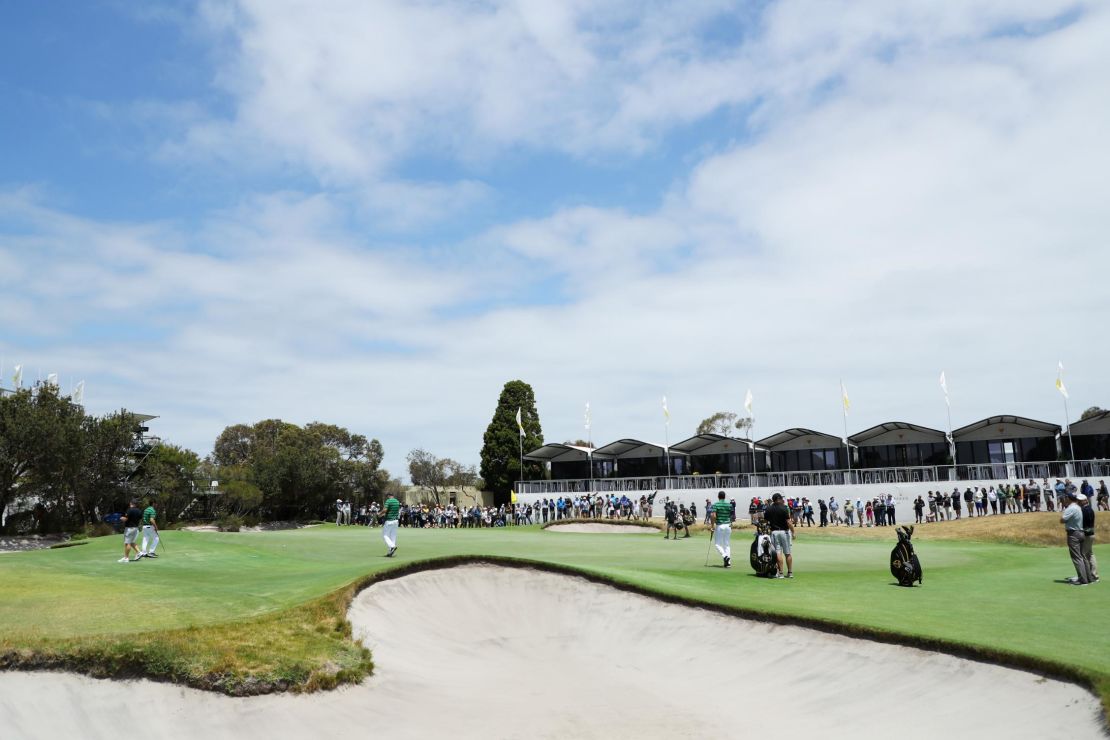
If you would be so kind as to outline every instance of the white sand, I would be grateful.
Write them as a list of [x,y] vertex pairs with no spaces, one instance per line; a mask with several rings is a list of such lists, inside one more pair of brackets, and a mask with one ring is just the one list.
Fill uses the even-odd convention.
[[375,585],[358,597],[350,612],[357,634],[374,650],[377,674],[363,685],[311,696],[276,696],[236,699],[144,681],[100,681],[64,674],[0,673],[0,738],[204,738],[522,738],[859,738],[976,738],[1103,738],[1096,699],[1078,687],[1022,672],[916,650],[833,636],[801,628],[769,626],[659,602],[570,577],[487,566],[468,566],[418,574]]
[[658,534],[659,530],[654,527],[638,525],[619,525],[600,523],[570,523],[553,525],[545,529],[549,531],[571,533],[608,533],[631,534]]

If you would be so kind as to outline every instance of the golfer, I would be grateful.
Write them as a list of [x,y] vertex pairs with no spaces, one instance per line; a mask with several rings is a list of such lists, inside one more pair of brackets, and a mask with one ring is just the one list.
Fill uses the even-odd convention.
[[1068,581],[1074,585],[1086,585],[1092,582],[1088,563],[1082,552],[1085,536],[1083,525],[1083,513],[1080,505],[1087,498],[1073,488],[1064,493],[1067,504],[1062,513],[1060,521],[1065,527],[1066,533],[1066,539],[1070,557],[1077,574],[1076,578],[1069,578]]
[[[791,539],[795,531],[789,510],[783,503],[783,496],[779,493],[774,493],[772,499],[772,504],[767,510],[765,518],[771,529],[772,544],[775,550],[778,563],[778,571],[775,578],[793,578]],[[786,572],[784,577],[784,559]]]
[[142,512],[138,507],[138,503],[137,499],[131,499],[129,508],[124,516],[124,540],[123,557],[117,562],[126,563],[132,561],[128,554],[133,550],[137,556],[133,560],[138,560],[141,556],[138,546],[135,544],[138,534],[138,528],[142,518]]
[[731,556],[730,541],[732,517],[732,505],[725,500],[726,496],[725,491],[719,491],[718,500],[712,507],[711,517],[715,526],[713,537],[714,545],[723,558],[723,568],[731,568]]
[[[148,498],[147,506],[142,513],[142,541],[139,556],[143,557],[156,558],[157,556],[155,551],[159,543],[159,532],[156,519],[157,513],[153,505],[152,501]],[[148,550],[148,540],[150,545]]]
[[385,518],[383,524],[382,536],[384,541],[388,548],[387,557],[393,557],[397,549],[397,537],[400,503],[391,493],[385,501]]

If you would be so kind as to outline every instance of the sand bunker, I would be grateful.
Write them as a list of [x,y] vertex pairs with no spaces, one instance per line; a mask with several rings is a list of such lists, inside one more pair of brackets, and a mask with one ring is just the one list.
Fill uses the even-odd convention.
[[478,565],[415,574],[373,586],[358,597],[349,612],[357,634],[373,650],[377,674],[362,685],[311,696],[273,696],[237,699],[145,681],[99,681],[65,674],[0,673],[0,738],[118,738],[132,727],[142,738],[365,738],[555,738],[674,737],[877,738],[1103,738],[1097,700],[1079,687],[1026,673],[917,650],[840,637],[795,627],[770,626],[653,600],[567,576]]
[[553,525],[545,529],[549,531],[571,533],[607,533],[630,534],[657,534],[659,530],[654,527],[639,525],[622,525],[599,523],[570,523]]

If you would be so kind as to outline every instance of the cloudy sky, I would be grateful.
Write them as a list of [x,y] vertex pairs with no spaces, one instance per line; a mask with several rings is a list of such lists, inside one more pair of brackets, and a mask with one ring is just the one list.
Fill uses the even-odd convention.
[[747,388],[754,393],[757,438],[796,425],[841,434],[840,378],[851,396],[850,433],[890,419],[946,426],[939,374],[947,371],[955,426],[1003,412],[1063,423],[1062,399],[1053,387],[1058,359],[1064,361],[1073,417],[1090,405],[1110,406],[1110,5],[1054,0],[693,2],[249,0],[139,4],[104,0],[84,3],[8,3],[0,13],[0,341],[6,387],[18,362],[29,379],[57,371],[65,388],[84,378],[89,412],[126,408],[159,415],[155,431],[205,454],[224,425],[270,418],[336,422],[381,440],[395,475],[414,446],[474,464],[502,384],[517,377],[533,384],[547,440],[580,438],[585,401],[593,406],[593,440],[664,438],[661,396],[669,397],[672,443],[716,410],[740,411]]

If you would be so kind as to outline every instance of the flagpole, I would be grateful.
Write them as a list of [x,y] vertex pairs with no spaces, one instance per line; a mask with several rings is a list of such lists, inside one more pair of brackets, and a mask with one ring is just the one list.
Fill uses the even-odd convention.
[[852,465],[849,442],[847,431],[847,394],[842,380],[841,379],[842,403],[842,408],[845,446],[846,451],[847,467],[849,473],[852,469]]
[[1066,427],[1068,434],[1070,458],[1073,464],[1075,461],[1074,447],[1073,444],[1072,435],[1070,431],[1070,418],[1068,408],[1067,397],[1065,396],[1063,401],[1065,410],[1065,417]]

